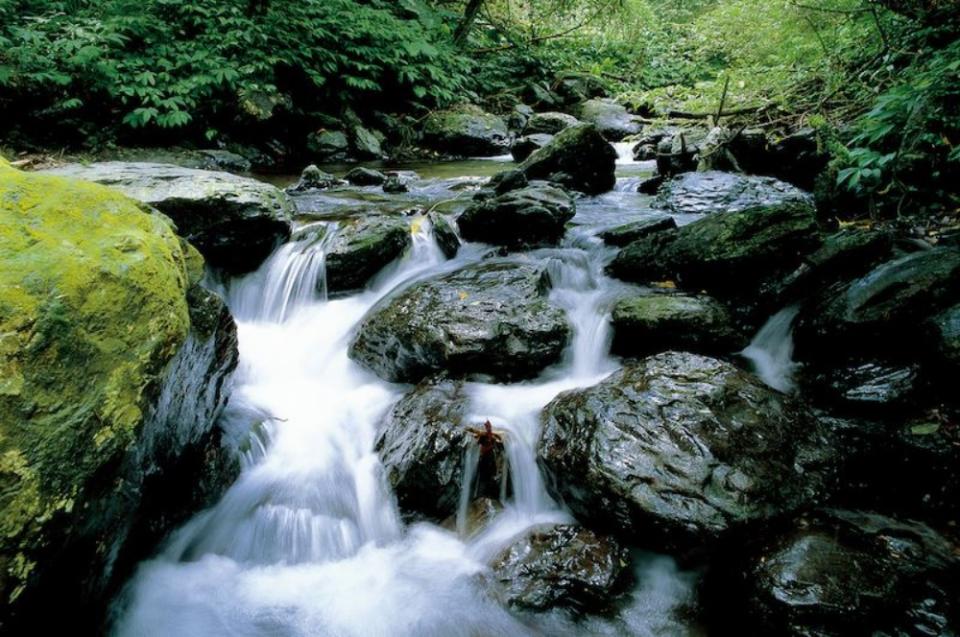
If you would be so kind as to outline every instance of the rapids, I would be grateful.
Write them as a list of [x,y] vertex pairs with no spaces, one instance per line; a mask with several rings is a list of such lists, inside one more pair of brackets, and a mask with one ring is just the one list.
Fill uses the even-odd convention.
[[[378,300],[423,278],[456,269],[482,258],[484,246],[464,245],[455,260],[444,259],[425,216],[413,224],[413,245],[404,257],[381,272],[362,294],[328,300],[324,290],[324,243],[291,242],[279,248],[256,273],[223,283],[209,282],[225,296],[238,324],[241,356],[230,403],[221,421],[245,463],[243,473],[216,506],[196,516],[171,536],[157,556],[141,565],[114,608],[114,634],[123,637],[220,637],[567,635],[684,635],[692,631],[677,613],[692,600],[697,575],[680,570],[670,557],[635,552],[634,588],[615,617],[579,619],[559,611],[535,616],[510,613],[485,591],[486,561],[527,529],[541,523],[574,521],[549,495],[535,458],[539,410],[561,391],[594,384],[621,365],[609,352],[611,304],[628,287],[605,276],[602,270],[614,253],[595,237],[600,230],[647,216],[648,198],[635,192],[637,182],[651,167],[634,162],[623,149],[617,190],[605,195],[578,201],[578,214],[561,247],[531,251],[524,257],[545,263],[552,281],[551,302],[567,312],[575,333],[562,362],[534,380],[510,385],[470,383],[471,419],[480,424],[488,418],[504,435],[511,479],[503,511],[485,530],[467,540],[432,523],[405,524],[385,482],[374,447],[379,420],[408,387],[383,381],[347,358],[347,344],[356,325]],[[399,205],[421,204],[470,196],[462,187],[477,181],[463,176],[489,174],[491,163],[440,164],[433,175],[424,166]],[[332,218],[344,206],[375,205],[386,199],[374,189],[352,188],[320,195]],[[468,475],[477,457],[466,457]]]

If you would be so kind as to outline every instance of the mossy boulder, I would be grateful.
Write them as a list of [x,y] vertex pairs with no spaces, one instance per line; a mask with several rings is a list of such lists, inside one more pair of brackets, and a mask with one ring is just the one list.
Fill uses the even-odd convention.
[[465,240],[482,242],[514,248],[557,244],[564,235],[565,225],[575,214],[575,203],[571,195],[562,189],[542,183],[536,183],[523,188],[506,192],[491,199],[475,203],[468,207],[457,220],[461,234]]
[[531,154],[519,167],[529,179],[546,179],[557,182],[568,188],[588,194],[600,194],[611,190],[616,183],[615,170],[617,155],[612,145],[605,140],[594,125],[583,124],[567,128],[556,135],[547,145]]
[[461,156],[496,156],[508,152],[510,137],[507,125],[502,118],[485,112],[478,107],[471,105],[464,105],[457,107],[432,113],[424,122],[423,137],[424,144],[433,149],[447,154]]
[[0,396],[0,593],[3,597],[0,628],[28,626],[36,631],[53,621],[47,603],[56,598],[59,620],[66,614],[77,632],[100,622],[108,597],[169,529],[209,501],[233,476],[236,465],[220,451],[220,431],[213,424],[224,401],[224,381],[237,362],[235,325],[219,298],[197,286],[204,264],[198,252],[176,236],[169,219],[106,187],[54,176],[22,173],[0,162]]
[[583,123],[572,115],[560,112],[544,112],[534,114],[528,121],[523,131],[525,136],[540,134],[554,135],[565,129]]
[[639,134],[642,129],[642,125],[638,118],[627,111],[625,107],[612,100],[598,98],[585,101],[578,107],[579,120],[596,125],[600,132],[610,141],[619,141],[629,136]]
[[233,274],[240,274],[256,269],[277,245],[289,237],[292,205],[285,193],[273,186],[259,181],[222,172],[190,169],[171,165],[133,162],[101,162],[86,165],[72,164],[47,171],[53,174],[77,178],[109,186],[136,200],[157,208],[175,222],[178,233],[197,247],[211,265]]

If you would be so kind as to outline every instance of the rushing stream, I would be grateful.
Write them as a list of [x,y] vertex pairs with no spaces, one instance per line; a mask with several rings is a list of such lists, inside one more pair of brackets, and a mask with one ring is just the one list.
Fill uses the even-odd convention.
[[[464,245],[455,260],[444,259],[425,218],[413,222],[413,248],[373,280],[364,293],[328,300],[323,292],[325,242],[294,241],[278,249],[258,272],[225,285],[223,291],[238,323],[241,359],[224,424],[244,453],[244,472],[214,508],[200,514],[173,535],[157,557],[141,566],[119,605],[115,631],[122,636],[214,637],[554,635],[578,634],[683,635],[692,632],[678,612],[691,601],[696,575],[679,570],[669,557],[635,553],[635,588],[616,617],[578,621],[562,613],[523,617],[509,612],[484,591],[485,562],[525,530],[542,523],[573,521],[549,495],[535,460],[539,410],[561,391],[594,384],[620,365],[609,353],[609,310],[626,286],[604,276],[603,267],[614,254],[596,238],[597,231],[651,214],[634,186],[651,167],[632,162],[623,151],[618,189],[606,195],[578,201],[578,216],[561,247],[532,251],[523,257],[545,263],[552,282],[551,302],[567,312],[575,333],[562,362],[532,381],[510,385],[470,383],[471,422],[491,421],[504,435],[510,475],[504,510],[480,533],[467,539],[431,523],[404,524],[384,479],[374,447],[379,421],[409,387],[383,381],[347,358],[347,344],[361,318],[379,299],[422,278],[457,269],[483,258],[484,246]],[[402,203],[455,199],[475,163],[441,165],[437,175],[417,180]],[[362,201],[362,188],[324,195],[330,211]],[[503,167],[487,162],[491,172]]]

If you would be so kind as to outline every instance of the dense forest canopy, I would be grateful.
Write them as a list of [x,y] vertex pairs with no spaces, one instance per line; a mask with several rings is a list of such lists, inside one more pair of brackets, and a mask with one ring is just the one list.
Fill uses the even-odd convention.
[[957,104],[960,51],[956,28],[957,4],[951,1],[843,0],[465,0],[326,0],[322,1],[248,0],[202,3],[179,0],[1,0],[0,9],[0,104],[5,138],[21,145],[96,147],[112,143],[214,143],[258,132],[257,123],[268,122],[273,136],[294,138],[355,113],[366,119],[374,112],[420,118],[431,109],[473,101],[495,110],[538,98],[562,72],[588,73],[602,81],[619,100],[647,118],[715,112],[722,101],[727,113],[746,115],[745,122],[785,129],[808,125],[821,129],[835,156],[838,186],[866,195],[906,190],[918,175],[954,174],[960,159]]

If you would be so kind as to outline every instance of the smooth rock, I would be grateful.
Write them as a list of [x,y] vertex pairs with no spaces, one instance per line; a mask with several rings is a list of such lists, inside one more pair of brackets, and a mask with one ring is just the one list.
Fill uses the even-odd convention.
[[411,244],[410,228],[407,220],[401,217],[385,215],[372,215],[347,219],[339,223],[327,245],[325,258],[327,292],[334,296],[361,289],[380,271],[402,255]]
[[636,117],[627,112],[625,107],[612,100],[598,98],[589,100],[579,106],[578,115],[581,121],[594,124],[604,137],[610,141],[620,141],[626,137],[640,133],[642,126]]
[[643,356],[669,350],[677,350],[708,354],[727,354],[743,348],[746,344],[743,338],[733,327],[731,317],[725,307],[710,297],[675,294],[650,294],[622,299],[613,307],[612,320],[614,334],[612,350],[615,354],[632,357]]
[[611,190],[616,182],[615,174],[616,152],[592,125],[579,125],[563,130],[546,146],[536,151],[520,164],[519,169],[524,171],[529,179],[550,179],[558,173],[566,175],[561,184],[568,188],[590,194],[599,194]]
[[510,149],[511,154],[515,162],[522,162],[536,151],[545,146],[552,140],[554,136],[549,134],[539,133],[521,137],[514,142]]
[[508,152],[509,144],[509,134],[506,123],[499,117],[485,112],[475,106],[467,105],[433,113],[425,120],[423,132],[424,143],[431,148],[451,155],[464,156],[496,156]]
[[457,220],[461,235],[467,241],[476,241],[515,248],[557,244],[565,232],[565,224],[575,216],[575,203],[570,194],[559,188],[542,184],[536,184],[517,190],[512,190],[496,197],[472,205],[465,210]]
[[629,223],[603,231],[599,235],[606,245],[623,247],[641,238],[660,232],[677,228],[675,220],[670,215],[659,215]]
[[535,113],[528,121],[523,133],[524,137],[539,134],[555,135],[565,129],[583,123],[575,117],[566,113],[556,112]]
[[333,187],[343,183],[333,175],[321,170],[315,165],[311,164],[304,168],[296,184],[288,188],[286,191],[292,194],[301,193],[313,190],[321,190]]
[[344,179],[352,185],[361,186],[376,186],[381,185],[385,182],[387,177],[381,172],[376,170],[363,167],[356,167],[347,172]]

